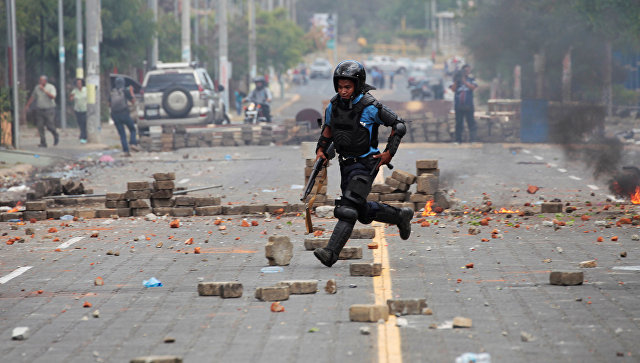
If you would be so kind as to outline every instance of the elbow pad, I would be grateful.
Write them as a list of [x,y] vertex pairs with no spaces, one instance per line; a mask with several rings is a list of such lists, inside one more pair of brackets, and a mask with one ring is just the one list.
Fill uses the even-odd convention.
[[385,151],[388,151],[392,158],[396,153],[399,146],[402,138],[406,133],[406,126],[402,120],[398,120],[396,124],[392,128],[394,132],[392,134],[388,139],[387,144]]
[[395,126],[399,121],[397,114],[387,107],[381,104],[382,103],[377,103],[376,107],[378,108],[378,116],[385,126],[390,127],[394,127],[395,129]]

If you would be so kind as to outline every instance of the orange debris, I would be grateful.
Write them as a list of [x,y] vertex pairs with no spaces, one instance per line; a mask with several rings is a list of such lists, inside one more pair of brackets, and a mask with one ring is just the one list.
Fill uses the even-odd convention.
[[173,228],[178,228],[180,227],[180,223],[179,219],[176,219],[170,222],[170,227]]

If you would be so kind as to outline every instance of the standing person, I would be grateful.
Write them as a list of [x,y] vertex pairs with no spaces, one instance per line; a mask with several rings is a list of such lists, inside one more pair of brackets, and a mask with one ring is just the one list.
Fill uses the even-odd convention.
[[74,87],[70,94],[70,101],[74,102],[74,110],[76,117],[77,122],[80,130],[80,143],[85,144],[87,141],[87,92],[86,88],[82,79],[78,78],[76,81],[76,87]]
[[39,83],[34,89],[30,97],[25,106],[25,111],[28,110],[33,101],[35,100],[36,110],[35,109],[37,127],[40,138],[40,142],[39,147],[47,148],[47,145],[45,131],[45,127],[51,132],[54,138],[54,145],[59,144],[59,135],[56,130],[55,123],[56,104],[55,100],[57,93],[55,86],[49,83],[46,75],[41,75],[39,79]]
[[[132,89],[124,90],[125,83],[124,78],[118,76],[115,80],[115,87],[111,90],[109,100],[111,115],[120,138],[124,156],[131,156],[129,148],[134,151],[140,151],[139,147],[137,146],[136,129],[133,121],[130,116],[130,112],[128,106],[128,101],[135,103],[135,99],[132,93]],[[130,135],[130,140],[128,144],[127,142],[125,126],[129,129]]]
[[462,135],[464,127],[464,120],[466,120],[469,131],[469,142],[476,142],[477,126],[474,117],[474,111],[473,92],[477,87],[474,78],[470,76],[470,66],[465,64],[462,69],[454,74],[454,81],[450,88],[455,93],[454,100],[455,120],[456,118],[455,129],[455,141],[462,144]]
[[240,116],[242,112],[242,101],[246,96],[246,95],[243,91],[237,90],[235,92],[235,103],[236,107],[237,115]]
[[265,77],[259,76],[254,79],[255,87],[249,94],[246,98],[250,101],[260,105],[264,113],[267,122],[271,122],[270,107],[270,103],[272,99],[272,95],[271,92],[267,86],[267,81]]
[[[366,202],[379,167],[389,163],[396,152],[406,129],[404,122],[393,112],[381,104],[368,92],[374,88],[366,84],[366,73],[362,64],[353,60],[345,60],[336,67],[333,77],[334,88],[337,93],[331,100],[325,111],[325,120],[316,149],[316,161],[320,158],[328,159],[325,152],[333,141],[339,157],[342,196],[336,203],[334,214],[338,220],[326,248],[317,248],[313,254],[326,266],[331,267],[338,259],[340,252],[350,237],[356,221],[366,224],[376,221],[397,225],[402,239],[408,239],[411,232],[410,222],[413,216],[413,210],[409,208],[401,209],[377,202]],[[385,150],[381,153],[378,147],[378,129],[380,125],[392,128]]]

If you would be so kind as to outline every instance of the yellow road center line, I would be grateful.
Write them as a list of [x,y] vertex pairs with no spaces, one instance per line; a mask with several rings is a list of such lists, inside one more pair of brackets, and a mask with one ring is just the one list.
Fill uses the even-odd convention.
[[[382,271],[381,276],[373,277],[374,283],[375,304],[386,305],[388,299],[392,299],[393,297],[390,273],[389,257],[384,234],[384,223],[375,222],[374,226],[376,230],[376,235],[373,242],[378,243],[378,249],[373,249],[374,261],[382,264]],[[383,324],[378,324],[378,363],[402,362],[401,339],[399,329],[396,325],[396,317],[390,314],[388,321]]]
[[[385,223],[373,222],[376,232],[374,242],[378,244],[378,249],[373,249],[374,262],[382,264],[382,271],[381,276],[373,277],[375,301],[375,304],[386,305],[386,301],[393,298],[392,287],[391,283],[389,259],[384,232]],[[378,363],[402,362],[401,339],[399,329],[396,325],[396,316],[390,315],[388,321],[383,324],[378,324]],[[374,182],[380,183],[384,181],[383,170],[381,168]]]

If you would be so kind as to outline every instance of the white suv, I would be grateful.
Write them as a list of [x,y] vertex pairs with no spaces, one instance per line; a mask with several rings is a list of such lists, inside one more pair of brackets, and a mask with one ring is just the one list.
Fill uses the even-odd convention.
[[159,63],[155,69],[148,72],[145,76],[142,87],[143,101],[139,111],[138,127],[145,128],[150,126],[171,125],[191,125],[230,122],[224,106],[219,91],[214,89],[214,85],[206,70],[186,63]]

